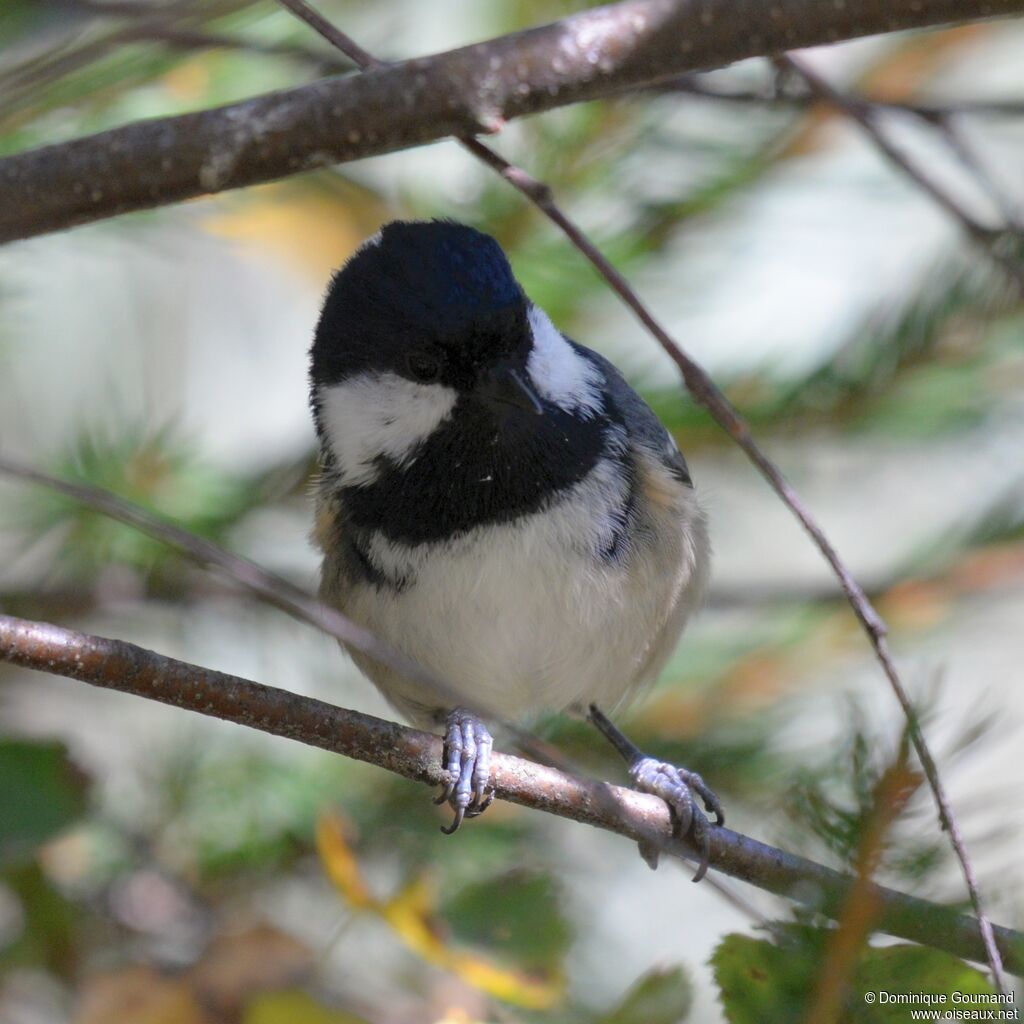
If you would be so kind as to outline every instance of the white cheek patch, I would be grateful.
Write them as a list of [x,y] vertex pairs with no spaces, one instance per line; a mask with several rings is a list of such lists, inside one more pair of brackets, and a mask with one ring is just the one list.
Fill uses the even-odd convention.
[[542,397],[556,404],[566,411],[580,414],[587,419],[604,409],[601,394],[602,377],[598,368],[578,354],[563,337],[543,310],[533,306],[529,309],[528,317],[533,337],[533,346],[527,364],[527,369],[533,384]]
[[415,448],[432,434],[451,414],[458,396],[454,390],[439,384],[418,384],[391,373],[365,373],[326,388],[323,393],[321,411],[323,426],[343,484],[350,486],[372,483],[378,475],[377,458],[384,456],[399,464],[407,462]]

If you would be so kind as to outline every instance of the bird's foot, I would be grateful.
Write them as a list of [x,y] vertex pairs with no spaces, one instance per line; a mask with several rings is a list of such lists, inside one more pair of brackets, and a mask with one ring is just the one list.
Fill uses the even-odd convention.
[[462,708],[456,708],[447,715],[444,742],[443,763],[449,777],[444,789],[435,802],[439,804],[448,802],[455,812],[452,825],[441,830],[447,834],[452,834],[459,828],[464,818],[471,818],[479,815],[489,806],[493,798],[493,792],[486,789],[490,774],[490,762],[493,740],[489,731],[479,718]]
[[[645,755],[594,705],[590,705],[588,717],[620,753],[629,766],[629,773],[637,789],[660,797],[668,805],[672,817],[674,833],[683,838],[689,838],[700,855],[699,867],[692,881],[701,881],[709,867],[711,823],[696,802],[695,794],[703,801],[705,809],[715,816],[714,826],[724,824],[724,814],[720,801],[699,774]],[[640,852],[645,861],[654,869],[658,865],[658,849],[649,843],[640,843]]]
[[[695,795],[700,797],[706,810],[715,816],[714,825],[724,824],[724,813],[719,799],[698,774],[683,768],[645,756],[640,756],[630,765],[629,773],[637,789],[661,797],[670,808],[676,834],[690,839],[700,854],[699,867],[692,881],[700,881],[707,871],[710,854],[710,822],[697,803]],[[646,861],[653,867],[657,867],[657,852],[649,848],[640,850]]]

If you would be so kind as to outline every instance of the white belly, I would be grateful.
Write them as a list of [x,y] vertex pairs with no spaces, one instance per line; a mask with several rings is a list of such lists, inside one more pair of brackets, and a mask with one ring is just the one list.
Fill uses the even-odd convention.
[[[371,559],[395,577],[407,576],[414,582],[398,592],[363,584],[351,590],[343,604],[344,612],[444,679],[464,703],[483,714],[510,720],[532,712],[598,703],[613,706],[660,669],[696,600],[704,577],[706,550],[702,519],[695,503],[681,519],[679,509],[665,510],[658,541],[623,564],[595,556],[600,537],[580,535],[579,505],[574,503],[508,524],[482,527],[442,548],[406,547],[379,539],[371,545]],[[448,706],[452,701],[422,691],[384,668],[357,657],[357,662],[395,706],[413,720],[426,721],[425,710]],[[593,532],[610,531],[615,524],[593,517]]]

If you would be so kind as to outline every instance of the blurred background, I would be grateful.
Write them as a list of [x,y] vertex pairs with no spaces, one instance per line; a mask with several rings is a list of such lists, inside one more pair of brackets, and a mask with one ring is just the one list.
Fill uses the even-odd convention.
[[[631,845],[604,833],[501,803],[450,839],[425,789],[355,762],[116,693],[0,665],[0,1021],[41,1022],[381,1022],[558,1021],[633,1024],[799,1019],[821,949],[820,919],[736,881],[729,897],[668,861],[652,874]],[[34,466],[104,486],[313,589],[318,565],[308,539],[314,440],[306,405],[306,354],[327,277],[383,220],[451,216],[497,236],[528,293],[570,335],[615,359],[676,434],[710,513],[715,565],[711,595],[652,695],[621,717],[642,747],[701,771],[727,805],[731,827],[843,869],[855,863],[886,772],[899,762],[903,718],[834,580],[791,516],[723,433],[682,394],[675,369],[562,236],[518,195],[448,142],[0,248],[0,451]],[[1009,280],[920,189],[899,175],[844,115],[815,105],[763,60],[625,97],[568,108],[510,124],[495,146],[544,181],[745,414],[891,623],[893,645],[940,764],[995,920],[1024,926],[1024,763],[1019,756],[1024,687],[1024,315]],[[326,44],[268,0],[136,3],[6,0],[0,11],[0,155],[133,121],[211,106],[347,69]],[[137,533],[42,491],[0,478],[0,609],[130,641],[180,658],[391,718],[390,712],[333,643]],[[949,120],[882,108],[879,124],[922,167],[985,222],[1014,224],[1024,189],[1024,23],[1007,22],[865,40],[805,55],[834,84],[894,103],[953,112]],[[548,20],[588,4],[520,0],[353,3],[323,0],[319,7],[370,51],[388,60],[431,53]],[[915,785],[886,842],[878,879],[948,905],[964,905],[964,887],[926,788]],[[583,724],[555,718],[534,727],[597,775],[623,782],[623,769]],[[784,949],[792,977],[752,1009],[738,994],[743,964]],[[960,989],[983,982],[964,964],[897,962],[905,985],[917,969]],[[886,970],[865,953],[863,971]]]

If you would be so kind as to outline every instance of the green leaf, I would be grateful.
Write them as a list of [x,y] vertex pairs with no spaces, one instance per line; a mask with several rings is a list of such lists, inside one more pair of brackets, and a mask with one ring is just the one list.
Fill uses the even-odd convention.
[[719,944],[712,956],[711,962],[727,1020],[732,1024],[789,1024],[803,1018],[808,994],[812,991],[814,964],[798,951],[784,950],[770,942],[738,934],[730,934]]
[[601,1018],[598,1024],[676,1024],[686,1018],[692,1005],[692,986],[683,968],[677,967],[653,970],[641,977],[628,992],[619,1006],[606,1016]]
[[[952,1002],[953,993],[990,994],[994,991],[985,975],[961,960],[947,953],[926,947],[913,945],[900,945],[869,950],[859,965],[855,978],[855,990],[850,1003],[850,1020],[869,1024],[901,1024],[909,1018],[908,1005],[885,1001],[885,996],[896,994],[916,994],[946,995],[945,1008],[958,1005]],[[869,995],[874,1002],[866,1001]]]
[[8,945],[0,949],[0,967],[25,966],[42,966],[64,977],[68,976],[75,967],[80,937],[77,933],[79,910],[56,889],[46,877],[37,861],[7,868],[0,876],[0,882],[14,897],[20,906],[21,928]]
[[[816,992],[827,952],[827,940],[834,933],[824,929],[787,929],[787,939],[782,947],[770,941],[734,934],[726,937],[711,958],[727,1021],[734,1024],[783,1024],[804,1019]],[[898,1024],[908,1020],[908,1004],[891,997],[927,994],[935,996],[946,994],[946,1008],[957,1005],[952,1002],[953,993],[989,993],[993,991],[984,974],[950,954],[922,946],[900,945],[865,949],[856,965],[839,1019],[844,1024]],[[930,1005],[918,1002],[918,1006],[927,1010]]]
[[465,942],[507,954],[525,969],[550,969],[562,959],[572,939],[571,927],[561,911],[555,881],[548,875],[514,871],[465,886],[443,906],[443,915],[459,938]]
[[0,747],[0,865],[28,859],[37,847],[67,827],[84,812],[86,801],[86,778],[69,760],[64,746],[60,743],[2,739]]

